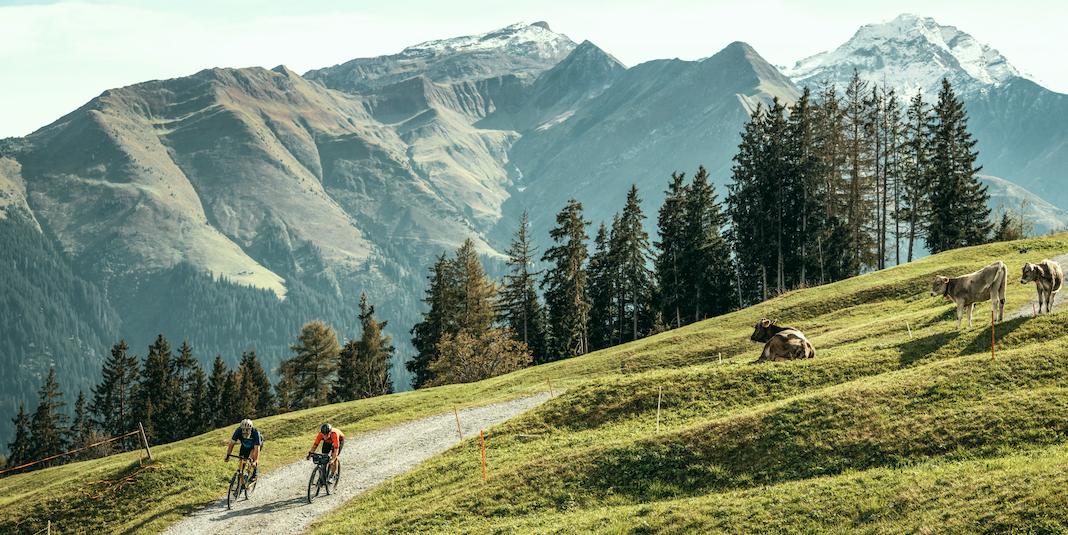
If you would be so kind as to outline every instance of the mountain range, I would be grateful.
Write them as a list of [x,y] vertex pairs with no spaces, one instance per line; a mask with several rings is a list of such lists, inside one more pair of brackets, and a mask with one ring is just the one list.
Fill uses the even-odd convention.
[[842,83],[854,72],[907,93],[931,90],[943,75],[955,82],[966,100],[984,168],[1004,205],[1028,197],[1041,231],[1065,226],[1068,195],[1060,185],[1068,165],[1068,98],[1026,79],[997,52],[957,29],[905,14],[889,23],[865,26],[843,46],[780,70],[740,41],[700,61],[653,60],[629,68],[591,42],[576,43],[543,22],[516,24],[484,34],[421,43],[389,56],[362,58],[300,74],[285,68],[208,69],[189,76],[112,89],[26,137],[0,140],[0,301],[0,364],[12,370],[0,383],[0,417],[12,415],[19,399],[30,401],[42,375],[55,364],[68,392],[89,389],[109,344],[124,336],[139,354],[157,332],[190,342],[203,362],[220,353],[233,366],[244,349],[255,348],[269,367],[278,365],[302,322],[323,317],[346,339],[358,335],[355,306],[361,290],[367,293],[399,345],[393,375],[399,388],[406,388],[407,329],[418,319],[426,269],[436,256],[472,237],[492,273],[500,273],[503,248],[525,209],[542,250],[555,212],[572,196],[584,203],[589,221],[609,221],[632,182],[641,190],[647,215],[655,213],[671,171],[708,167],[722,197],[742,124],[757,103],[796,98],[803,84]]

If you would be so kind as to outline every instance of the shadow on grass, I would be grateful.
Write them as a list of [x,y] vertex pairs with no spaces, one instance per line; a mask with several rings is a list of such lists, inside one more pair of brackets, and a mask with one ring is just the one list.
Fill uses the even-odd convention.
[[901,367],[907,367],[928,357],[952,341],[957,339],[960,333],[954,330],[913,339],[903,342],[898,346],[901,352],[899,363]]

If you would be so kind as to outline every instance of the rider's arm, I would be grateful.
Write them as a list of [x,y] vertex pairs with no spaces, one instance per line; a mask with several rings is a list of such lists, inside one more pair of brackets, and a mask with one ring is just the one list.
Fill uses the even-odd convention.
[[312,446],[308,453],[309,457],[313,452],[314,454],[315,449],[319,444],[322,440],[323,436],[321,432],[317,434],[315,438]]
[[250,455],[250,458],[253,462],[254,463],[258,462],[258,459],[260,451],[261,446],[257,445],[252,448]]
[[234,447],[237,442],[233,440],[232,439],[230,443],[229,443],[226,455],[226,459],[228,460],[231,454]]
[[331,455],[331,459],[336,459],[338,455],[340,447],[339,443],[338,433],[332,433],[330,438],[332,444]]

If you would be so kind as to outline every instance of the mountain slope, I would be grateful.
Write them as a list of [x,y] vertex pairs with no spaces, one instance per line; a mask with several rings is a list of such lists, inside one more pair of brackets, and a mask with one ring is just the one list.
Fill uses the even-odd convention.
[[587,218],[595,222],[609,219],[621,205],[628,186],[635,182],[644,195],[646,213],[655,213],[665,183],[673,170],[694,172],[699,164],[708,166],[716,183],[724,184],[731,159],[738,143],[738,133],[756,102],[768,102],[774,97],[789,101],[799,95],[794,85],[745,43],[733,43],[713,56],[700,61],[658,60],[640,64],[621,73],[612,85],[560,123],[548,123],[523,136],[510,155],[523,174],[523,194],[509,202],[510,213],[517,213],[525,207],[545,207],[530,211],[534,228],[547,228],[555,210],[572,196],[584,202]]
[[1051,91],[1026,78],[996,50],[953,26],[941,25],[932,19],[905,14],[889,22],[864,26],[848,41],[836,49],[801,60],[784,72],[800,85],[815,86],[826,81],[845,87],[855,68],[865,80],[894,87],[905,100],[921,90],[927,102],[935,102],[942,77],[948,78],[965,102],[970,116],[970,129],[978,141],[979,161],[986,173],[1002,177],[1030,190],[1063,209],[1068,209],[1068,190],[1060,186],[1068,176],[1068,132],[1063,126],[1068,120],[1068,96]]
[[[460,407],[546,392],[548,379],[561,394],[524,417],[486,432],[487,483],[482,481],[479,440],[471,437],[407,474],[352,501],[314,527],[316,532],[514,530],[520,532],[633,530],[710,531],[726,525],[743,531],[786,530],[834,531],[841,528],[890,532],[934,530],[968,531],[978,525],[997,531],[1059,531],[1068,527],[1068,512],[1060,487],[1068,460],[1068,372],[1063,354],[1068,314],[1015,318],[997,326],[998,358],[991,360],[987,326],[955,331],[951,305],[928,294],[933,274],[960,274],[1001,258],[1015,271],[1024,261],[1068,252],[1068,236],[1064,235],[961,249],[821,287],[793,292],[753,307],[621,346],[471,384],[447,386],[300,411],[259,421],[273,441],[263,469],[269,471],[304,456],[308,431],[327,417],[353,435]],[[192,509],[222,495],[232,466],[218,461],[219,444],[230,428],[153,449],[158,463],[141,469],[134,453],[0,479],[0,530],[32,532],[48,518],[60,529],[158,531]],[[762,316],[801,327],[818,349],[815,360],[753,364],[761,346],[745,339]],[[1010,311],[1028,305],[1033,288],[1010,284],[1007,295]],[[254,515],[261,506],[254,497],[239,513]]]

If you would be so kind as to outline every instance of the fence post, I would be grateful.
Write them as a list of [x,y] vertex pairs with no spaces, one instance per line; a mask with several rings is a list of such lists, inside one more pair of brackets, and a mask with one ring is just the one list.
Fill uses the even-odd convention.
[[908,329],[909,338],[912,339],[913,337],[913,336],[910,325],[908,321],[906,321],[907,331]]
[[142,442],[142,444],[146,452],[149,461],[152,462],[153,458],[150,450],[146,435],[141,422],[138,423],[139,428],[139,432]]
[[487,482],[487,470],[485,450],[485,443],[484,430],[480,430],[480,441],[481,457],[481,461],[483,480]]
[[453,407],[456,423],[458,436],[461,441],[463,440],[463,437],[457,410],[455,406]]
[[658,389],[657,414],[656,419],[656,433],[659,434],[660,430],[661,411],[662,393],[662,386],[659,386]]
[[1036,304],[1033,302],[1032,301],[1033,317],[1037,317],[1037,313]]
[[551,379],[547,379],[548,386],[549,388],[550,398],[555,397],[551,381]]

